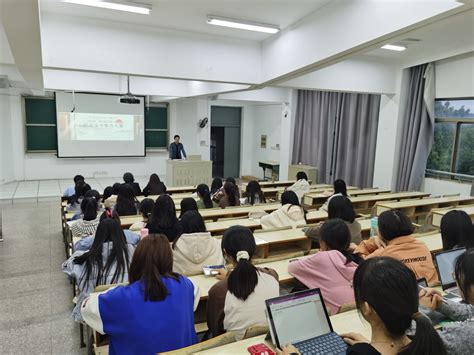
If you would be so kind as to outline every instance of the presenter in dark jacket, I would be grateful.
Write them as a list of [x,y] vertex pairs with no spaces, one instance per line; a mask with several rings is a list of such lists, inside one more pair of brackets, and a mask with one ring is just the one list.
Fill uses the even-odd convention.
[[182,143],[180,143],[180,136],[175,134],[174,138],[174,142],[171,143],[169,147],[169,158],[172,159],[185,159],[187,158],[186,153],[184,149],[184,147]]

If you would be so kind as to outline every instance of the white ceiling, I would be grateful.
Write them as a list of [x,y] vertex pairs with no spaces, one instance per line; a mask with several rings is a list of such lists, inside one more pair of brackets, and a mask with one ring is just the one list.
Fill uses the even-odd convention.
[[[392,51],[379,48],[366,53],[364,55],[409,66],[413,65],[417,62],[424,62],[441,59],[440,57],[444,55],[457,55],[456,51],[461,52],[465,52],[474,50],[474,9],[472,9],[452,16],[428,25],[420,29],[412,31],[391,41],[390,44],[398,44],[405,45],[407,49],[401,52]],[[421,41],[416,42],[406,39],[416,39]]]
[[132,24],[136,24],[216,35],[234,38],[261,41],[271,36],[270,34],[228,28],[206,24],[206,16],[210,14],[245,20],[277,25],[282,29],[286,28],[331,1],[332,0],[144,0],[136,2],[148,3],[153,6],[151,15],[143,15],[79,5],[64,3],[59,0],[40,0],[40,7],[42,12],[50,12],[75,16],[103,19]]

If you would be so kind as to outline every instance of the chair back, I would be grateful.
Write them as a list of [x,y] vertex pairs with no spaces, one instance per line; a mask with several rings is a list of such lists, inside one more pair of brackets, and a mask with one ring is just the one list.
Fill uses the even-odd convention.
[[160,353],[162,355],[184,355],[193,354],[202,351],[207,350],[225,345],[236,341],[234,333],[228,332],[221,335],[205,341],[196,344],[188,347],[171,351]]

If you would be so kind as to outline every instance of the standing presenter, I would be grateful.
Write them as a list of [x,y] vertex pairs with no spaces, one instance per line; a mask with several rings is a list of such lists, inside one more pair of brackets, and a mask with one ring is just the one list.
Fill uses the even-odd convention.
[[186,159],[187,157],[182,143],[180,143],[180,136],[175,134],[174,138],[174,142],[171,143],[169,147],[169,158],[172,159]]

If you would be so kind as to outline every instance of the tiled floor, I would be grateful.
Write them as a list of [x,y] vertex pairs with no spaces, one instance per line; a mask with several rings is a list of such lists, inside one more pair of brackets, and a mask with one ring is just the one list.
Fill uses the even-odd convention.
[[[66,188],[73,185],[72,179],[66,180],[39,180],[12,182],[4,185],[0,185],[0,205],[8,205],[17,202],[34,202],[57,201],[57,197],[61,196]],[[116,182],[122,182],[122,177],[112,178],[87,178],[86,181],[92,188],[98,190],[101,194],[106,187],[112,185]],[[135,179],[140,185],[143,188],[148,181],[148,177],[136,177]],[[166,177],[162,176],[162,180]]]
[[[0,354],[85,354],[85,350],[79,347],[79,326],[69,318],[72,308],[72,288],[60,267],[65,258],[61,232],[60,211],[57,200],[54,202],[2,205],[3,229],[4,242],[0,242]],[[26,196],[28,191],[38,194],[45,185],[37,182],[21,185],[26,187],[19,196]]]

